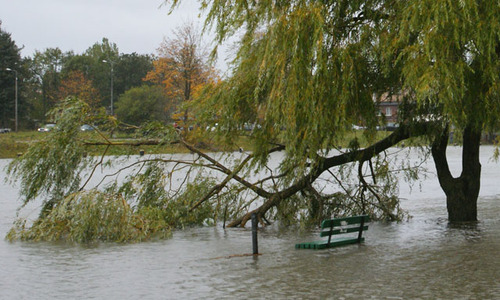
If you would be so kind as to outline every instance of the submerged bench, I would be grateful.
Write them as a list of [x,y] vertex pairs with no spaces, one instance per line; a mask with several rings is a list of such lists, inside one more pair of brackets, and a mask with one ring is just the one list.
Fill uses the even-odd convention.
[[[324,240],[302,243],[296,244],[294,248],[301,249],[322,249],[351,244],[360,243],[364,241],[362,235],[363,231],[368,230],[368,225],[365,224],[369,222],[369,215],[362,215],[360,216],[356,216],[323,220],[321,226],[320,237],[328,237],[328,239]],[[332,236],[349,233],[353,233],[358,232],[357,236],[340,237],[332,238]]]

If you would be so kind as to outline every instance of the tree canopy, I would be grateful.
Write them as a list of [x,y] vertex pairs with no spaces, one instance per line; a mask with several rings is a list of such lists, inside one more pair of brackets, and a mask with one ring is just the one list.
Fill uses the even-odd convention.
[[[208,62],[208,54],[204,48],[200,34],[193,24],[187,23],[172,32],[172,37],[166,37],[158,49],[158,58],[153,62],[154,68],[146,75],[145,80],[163,87],[166,94],[170,100],[169,106],[167,109],[174,112],[193,99],[193,95],[203,86],[212,80],[216,79],[217,74],[215,70]],[[183,118],[187,121],[187,110],[185,110]]]
[[154,121],[165,122],[170,119],[168,107],[168,98],[161,87],[157,86],[150,86],[144,85],[130,89],[121,95],[117,104],[116,114],[121,121],[129,124],[139,126],[147,120]]
[[[140,203],[133,212],[138,214],[141,208],[151,209],[168,224],[200,224],[216,222],[227,210],[232,221],[228,226],[244,226],[252,213],[256,213],[261,224],[269,224],[269,219],[313,224],[325,216],[366,213],[374,219],[401,220],[406,215],[399,206],[397,184],[389,150],[400,142],[417,137],[424,143],[422,159],[428,154],[434,158],[439,181],[445,193],[450,222],[477,221],[477,201],[480,185],[481,166],[479,161],[480,139],[483,130],[497,130],[500,102],[498,97],[500,41],[500,5],[490,1],[465,0],[458,3],[447,1],[386,1],[382,0],[354,1],[286,1],[202,0],[199,5],[207,11],[206,27],[214,27],[219,43],[236,33],[242,34],[231,74],[221,82],[210,82],[193,97],[194,48],[182,38],[165,49],[165,56],[154,63],[155,68],[146,78],[162,85],[176,97],[189,102],[187,106],[196,118],[198,129],[188,133],[165,126],[138,128],[138,141],[114,142],[102,131],[98,143],[78,139],[69,155],[83,162],[81,147],[101,145],[108,149],[119,144],[150,145],[180,144],[196,155],[193,161],[157,158],[141,158],[137,172],[122,184],[117,182],[105,191],[130,203]],[[58,144],[45,143],[43,147],[15,161],[10,168],[33,194],[26,195],[25,201],[32,201],[39,191],[58,196],[46,200],[46,208],[57,207],[84,192],[64,180],[54,183],[31,179],[28,169],[34,165],[43,170],[53,162],[48,153],[60,151]],[[253,153],[242,152],[240,160],[228,154],[220,156],[204,152],[192,143],[196,136],[216,136],[235,146],[243,135],[253,147]],[[376,128],[385,122],[376,110],[382,95],[395,95],[399,102],[398,129],[386,135],[377,134]],[[447,163],[446,151],[450,129],[463,138],[462,173],[457,177],[452,176]],[[408,179],[418,179],[417,166],[403,160],[399,169],[405,171]],[[75,100],[66,103],[68,108],[54,112],[63,120],[72,116],[69,112],[83,105]],[[278,150],[285,154],[277,170],[266,165]],[[73,164],[73,172],[65,168],[60,170],[74,175],[52,174],[54,178],[78,179],[78,168]],[[182,169],[185,175],[180,186],[172,188],[172,174]],[[54,138],[74,135],[70,129],[54,133]],[[362,124],[368,128],[361,134],[353,129],[353,124]],[[251,175],[264,169],[267,176],[256,178]],[[206,169],[220,173],[219,177],[205,173]],[[94,161],[94,170],[104,162]],[[324,183],[337,189],[323,189]],[[168,1],[175,7],[180,1]],[[27,233],[22,227],[19,234]]]
[[[0,22],[0,127],[14,128],[12,120],[14,119],[14,109],[15,87],[16,77],[20,77],[24,73],[19,48],[11,38],[11,34],[4,31],[1,27],[1,20]],[[18,78],[18,84],[22,85],[22,83]],[[11,70],[7,70],[8,67]]]
[[[500,102],[498,97],[500,41],[498,27],[500,23],[498,2],[472,0],[455,3],[447,1],[251,1],[228,1],[200,1],[202,7],[208,11],[207,26],[215,28],[219,42],[223,41],[236,32],[243,31],[232,76],[207,94],[206,107],[219,117],[218,122],[227,128],[236,128],[248,122],[256,122],[261,125],[256,135],[262,157],[266,157],[274,142],[281,142],[285,147],[287,155],[283,168],[296,171],[299,165],[309,175],[309,166],[322,163],[353,123],[362,122],[373,130],[379,122],[374,109],[379,96],[384,93],[401,95],[399,128],[413,128],[425,120],[433,120],[433,129],[424,134],[432,140],[432,151],[441,185],[447,196],[449,217],[451,221],[471,221],[477,218],[476,206],[480,183],[479,145],[482,130],[497,130]],[[463,172],[458,178],[452,178],[446,159],[447,138],[450,127],[463,136]],[[180,1],[172,1],[174,6]]]

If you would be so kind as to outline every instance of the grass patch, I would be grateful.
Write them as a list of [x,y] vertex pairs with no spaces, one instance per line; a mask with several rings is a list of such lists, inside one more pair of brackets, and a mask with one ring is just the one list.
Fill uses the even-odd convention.
[[0,134],[0,158],[13,158],[23,153],[27,150],[31,143],[35,142],[44,136],[45,133],[34,131],[30,131],[28,132],[16,132],[4,133]]
[[[0,159],[10,158],[14,158],[25,153],[30,145],[38,140],[46,138],[48,133],[33,131],[28,131],[24,132],[13,132],[0,134]],[[187,153],[190,151],[180,144],[167,144],[165,145],[156,145],[124,146],[122,145],[112,146],[107,150],[106,155],[138,155],[142,149],[145,154]],[[196,146],[207,151],[236,151],[242,149],[245,151],[253,151],[253,143],[251,137],[241,136],[233,146],[227,146],[222,143],[205,135],[198,138],[192,136],[188,141]],[[353,139],[357,137],[360,147],[365,147],[370,144],[363,133],[363,131],[356,131],[346,135],[340,145],[343,148],[347,148]],[[107,146],[87,146],[88,154],[94,156],[101,156]],[[96,132],[85,132],[81,134],[82,140],[89,141],[103,141]],[[135,138],[133,134],[121,133],[111,140],[114,142],[127,141]],[[412,146],[426,144],[425,140],[421,138],[419,139],[413,139],[402,143],[407,146]],[[379,140],[390,134],[390,132],[378,131],[374,133],[375,135],[375,140]]]

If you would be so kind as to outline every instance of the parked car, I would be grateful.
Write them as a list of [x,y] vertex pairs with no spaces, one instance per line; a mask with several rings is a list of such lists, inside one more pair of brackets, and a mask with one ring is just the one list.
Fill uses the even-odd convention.
[[80,127],[80,131],[93,131],[96,129],[92,126],[87,124],[85,124]]
[[56,127],[56,124],[47,124],[43,126],[39,128],[38,127],[38,132],[48,132],[52,130]]
[[352,124],[352,129],[357,130],[362,130],[366,129],[366,127],[357,125],[356,124]]

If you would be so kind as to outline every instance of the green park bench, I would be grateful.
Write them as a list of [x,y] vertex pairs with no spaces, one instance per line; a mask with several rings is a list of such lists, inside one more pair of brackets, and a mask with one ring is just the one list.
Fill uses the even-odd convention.
[[[362,215],[360,216],[356,216],[323,220],[321,226],[320,237],[329,237],[325,240],[301,243],[295,245],[295,249],[322,249],[351,244],[360,243],[364,241],[362,235],[363,231],[368,230],[368,225],[364,225],[370,221],[368,215]],[[357,236],[345,236],[332,238],[332,236],[350,233],[354,233],[358,233]]]

